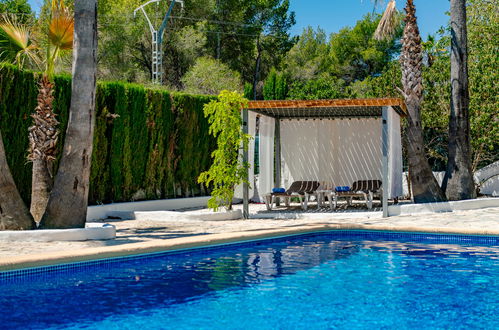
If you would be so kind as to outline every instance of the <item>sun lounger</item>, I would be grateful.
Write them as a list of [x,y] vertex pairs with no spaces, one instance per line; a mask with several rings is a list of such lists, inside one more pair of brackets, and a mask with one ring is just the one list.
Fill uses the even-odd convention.
[[289,207],[291,197],[297,197],[300,199],[300,203],[303,209],[307,209],[308,196],[317,190],[320,184],[316,181],[294,181],[291,185],[285,192],[274,192],[266,195],[265,199],[267,210],[271,210],[273,205],[277,198],[283,198],[287,207]]
[[374,196],[380,197],[382,189],[382,182],[379,180],[361,180],[353,183],[350,191],[342,192],[335,192],[333,195],[333,200],[330,199],[330,205],[331,209],[336,209],[337,205],[338,198],[347,198],[347,204],[350,205],[352,204],[352,199],[355,197],[364,197],[366,204],[367,208],[371,210]]

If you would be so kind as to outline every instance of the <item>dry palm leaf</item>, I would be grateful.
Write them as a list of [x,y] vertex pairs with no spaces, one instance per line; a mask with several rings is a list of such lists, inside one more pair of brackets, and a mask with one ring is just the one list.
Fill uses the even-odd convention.
[[31,27],[18,23],[15,16],[11,17],[9,15],[3,14],[0,19],[0,32],[4,37],[0,45],[0,58],[8,59],[18,64],[21,69],[26,58],[31,59],[35,64],[40,65],[40,60],[36,53],[37,48],[33,43],[31,37]]
[[52,17],[49,24],[48,36],[51,44],[57,48],[61,50],[68,50],[72,48],[73,42],[74,18],[71,12],[65,5],[63,0],[52,0]]
[[374,39],[381,40],[389,38],[393,36],[395,32],[398,25],[396,4],[395,0],[391,0],[388,4],[382,17],[374,34]]

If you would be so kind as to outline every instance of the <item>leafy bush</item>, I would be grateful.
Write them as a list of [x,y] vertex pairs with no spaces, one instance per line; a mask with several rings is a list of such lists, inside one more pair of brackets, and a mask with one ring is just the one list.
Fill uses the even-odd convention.
[[348,98],[352,97],[351,90],[343,80],[332,77],[324,77],[305,81],[296,81],[290,86],[287,98],[297,100],[329,99]]
[[239,73],[230,69],[227,65],[219,61],[209,57],[200,57],[185,75],[182,79],[186,92],[200,94],[217,95],[221,90],[241,91],[242,89],[241,78]]

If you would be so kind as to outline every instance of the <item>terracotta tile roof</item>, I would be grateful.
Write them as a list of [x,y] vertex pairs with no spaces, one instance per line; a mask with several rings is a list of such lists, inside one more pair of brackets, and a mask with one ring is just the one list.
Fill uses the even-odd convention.
[[341,117],[377,117],[381,116],[382,107],[386,106],[390,106],[402,116],[407,116],[407,111],[405,103],[400,98],[373,98],[371,99],[343,99],[321,100],[287,100],[265,101],[250,101],[247,109],[269,116],[283,118],[318,118]]

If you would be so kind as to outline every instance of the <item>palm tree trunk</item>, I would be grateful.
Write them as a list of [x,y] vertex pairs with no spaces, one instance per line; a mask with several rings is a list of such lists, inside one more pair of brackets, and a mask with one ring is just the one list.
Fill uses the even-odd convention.
[[39,222],[45,211],[48,201],[51,188],[52,190],[53,181],[48,168],[49,165],[46,160],[42,159],[36,159],[32,161],[32,182],[31,199],[30,212],[36,222]]
[[89,184],[95,116],[96,64],[97,38],[97,23],[96,0],[87,0],[85,1],[75,1],[74,9],[75,17],[72,92],[69,121],[61,161],[50,196],[46,211],[39,225],[44,228],[79,228],[85,226],[88,201]]
[[6,158],[5,149],[0,131],[0,230],[23,230],[36,228],[36,225],[31,216],[19,193],[10,171]]
[[401,64],[402,68],[402,84],[407,108],[409,113],[407,129],[406,129],[408,144],[408,163],[411,173],[410,177],[414,199],[415,203],[423,203],[444,201],[445,197],[433,174],[425,155],[424,144],[421,123],[420,104],[421,106],[423,88],[422,85],[422,48],[420,35],[415,14],[415,8],[412,0],[407,0],[404,34],[402,44]]
[[49,194],[53,184],[53,179],[51,174],[52,164],[56,156],[56,147],[59,133],[57,127],[59,123],[53,110],[53,98],[54,85],[49,80],[45,74],[39,82],[39,91],[37,99],[37,106],[32,116],[34,125],[29,128],[29,153],[28,160],[33,161],[32,178],[32,191],[30,211],[33,216],[35,221],[39,222],[45,210],[49,198]]
[[444,180],[443,188],[449,200],[458,200],[475,198],[476,194],[471,166],[469,103],[467,52],[466,4],[466,0],[450,0],[451,26],[451,106],[449,124],[448,161],[446,174]]

